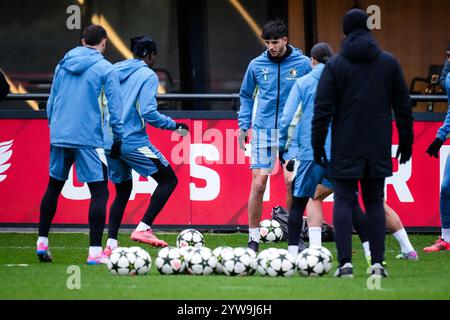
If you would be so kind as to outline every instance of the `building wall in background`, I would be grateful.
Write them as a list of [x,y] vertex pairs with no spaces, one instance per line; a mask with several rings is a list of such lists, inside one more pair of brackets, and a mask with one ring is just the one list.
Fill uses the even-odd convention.
[[[207,2],[207,29],[208,49],[207,53],[209,92],[234,93],[239,91],[241,81],[249,61],[265,50],[257,34],[245,20],[242,14],[233,6],[233,2],[239,2],[260,29],[274,11],[274,2],[288,7],[288,23],[290,30],[290,42],[304,51],[305,46],[304,35],[303,0],[238,0],[212,0]],[[81,30],[70,31],[66,28],[67,6],[79,3],[74,0],[47,0],[37,1],[17,0],[0,2],[0,18],[2,25],[0,32],[0,67],[17,79],[29,77],[51,79],[54,68],[65,52],[80,43]],[[360,0],[362,8],[375,4],[381,7],[381,30],[373,31],[382,48],[395,54],[403,67],[408,87],[413,77],[426,77],[430,64],[444,64],[446,46],[450,40],[450,30],[447,25],[450,0]],[[177,8],[177,0],[84,0],[92,2],[92,13],[103,15],[128,47],[130,37],[137,34],[151,34],[159,44],[159,53],[156,67],[168,70],[173,78],[175,92],[180,89]],[[318,41],[328,41],[337,52],[342,39],[341,22],[342,16],[355,2],[351,0],[316,0]],[[112,62],[117,62],[124,57],[110,44],[105,56]],[[30,85],[32,92],[48,92],[48,85]],[[446,103],[436,104],[435,111],[446,111]],[[419,104],[415,111],[425,111],[425,104]],[[423,85],[417,85],[416,90],[424,89]]]
[[[450,28],[448,28],[448,15],[450,11],[450,1],[446,0],[362,0],[361,7],[365,10],[370,5],[378,5],[381,9],[381,30],[375,30],[374,35],[383,49],[392,53],[396,56],[402,66],[408,87],[414,77],[427,77],[429,65],[436,64],[444,64],[446,48],[450,40]],[[343,37],[341,25],[341,20],[346,11],[352,7],[354,1],[348,0],[317,0],[318,32],[318,40],[329,42],[333,47],[337,52]],[[435,111],[446,112],[447,108],[447,103],[435,104]],[[425,111],[425,104],[421,103],[416,107],[415,112]],[[423,90],[425,86],[418,84],[415,89]]]

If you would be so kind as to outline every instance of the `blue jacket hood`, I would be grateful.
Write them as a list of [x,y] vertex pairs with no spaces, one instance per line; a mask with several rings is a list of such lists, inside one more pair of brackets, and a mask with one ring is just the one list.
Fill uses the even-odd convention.
[[125,81],[128,77],[141,68],[148,68],[148,65],[141,60],[137,59],[128,59],[123,61],[119,62],[114,65],[119,75],[119,79],[121,83]]
[[95,49],[79,46],[69,51],[59,63],[60,67],[74,74],[81,74],[87,70],[91,66],[104,58],[100,52]]

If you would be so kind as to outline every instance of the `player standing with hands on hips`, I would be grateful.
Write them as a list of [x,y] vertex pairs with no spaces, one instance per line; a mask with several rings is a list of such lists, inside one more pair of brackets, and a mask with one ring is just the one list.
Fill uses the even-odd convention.
[[[240,92],[241,107],[238,118],[240,148],[244,151],[248,133],[248,129],[252,128],[251,153],[251,159],[252,181],[248,204],[249,234],[248,247],[257,252],[259,248],[259,225],[262,213],[263,199],[268,177],[273,170],[278,152],[278,130],[285,102],[292,86],[297,79],[308,73],[311,69],[309,59],[303,55],[301,51],[288,44],[288,34],[286,26],[280,19],[269,21],[264,25],[261,37],[265,42],[267,50],[259,56],[250,62],[244,77]],[[284,162],[282,152],[280,152],[280,161]]]
[[[174,130],[183,136],[188,133],[188,126],[183,123],[176,123],[173,119],[158,112],[156,96],[159,80],[155,72],[150,69],[156,61],[157,47],[155,41],[147,36],[139,36],[131,38],[131,50],[135,58],[116,63],[114,66],[120,78],[120,90],[124,103],[122,118],[125,130],[122,148],[122,153],[119,159],[108,157],[109,178],[115,184],[116,196],[111,206],[110,211],[108,238],[105,250],[105,255],[110,255],[112,250],[118,247],[117,237],[125,209],[133,187],[131,169],[145,177],[151,176],[158,184],[151,197],[150,203],[141,221],[131,235],[132,240],[163,247],[168,246],[166,242],[156,237],[151,228],[156,217],[164,207],[178,183],[177,178],[169,163],[158,149],[153,146],[146,132],[146,123],[161,129]],[[105,145],[109,145],[110,135],[105,135]]]
[[408,89],[405,83],[400,65],[394,56],[381,50],[367,26],[368,15],[363,10],[351,9],[343,18],[343,31],[345,35],[341,45],[341,52],[327,61],[318,85],[312,127],[312,143],[315,161],[325,166],[328,161],[324,146],[331,120],[331,174],[335,187],[333,218],[339,266],[335,273],[337,277],[353,277],[352,254],[352,210],[357,200],[358,181],[361,183],[362,195],[367,216],[368,232],[371,254],[371,263],[370,274],[386,278],[387,272],[382,265],[384,258],[386,221],[383,207],[385,178],[392,175],[392,158],[391,151],[392,129],[392,110],[394,111],[399,137],[398,155],[400,164],[406,163],[412,155],[413,133],[413,119]]

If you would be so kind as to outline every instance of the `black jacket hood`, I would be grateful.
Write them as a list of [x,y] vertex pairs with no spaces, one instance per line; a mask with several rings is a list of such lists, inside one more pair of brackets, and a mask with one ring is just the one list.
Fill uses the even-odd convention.
[[344,38],[341,44],[341,54],[346,58],[354,62],[361,63],[370,61],[375,59],[381,54],[381,50],[378,45],[375,39],[369,31],[360,30],[356,30],[348,35]]

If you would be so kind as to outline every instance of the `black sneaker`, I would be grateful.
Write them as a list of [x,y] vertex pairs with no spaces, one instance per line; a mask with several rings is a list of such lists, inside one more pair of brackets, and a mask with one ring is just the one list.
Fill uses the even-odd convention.
[[381,277],[385,278],[388,277],[388,273],[385,267],[378,263],[374,263],[368,270],[368,273],[375,277]]
[[338,267],[334,275],[334,277],[347,278],[353,278],[353,267],[351,263],[346,263],[342,266]]
[[300,236],[300,238],[298,246],[298,253],[301,253],[303,251],[307,248],[305,243],[303,239]]
[[252,241],[248,242],[248,243],[247,247],[253,250],[255,253],[259,251],[259,243],[255,241]]

